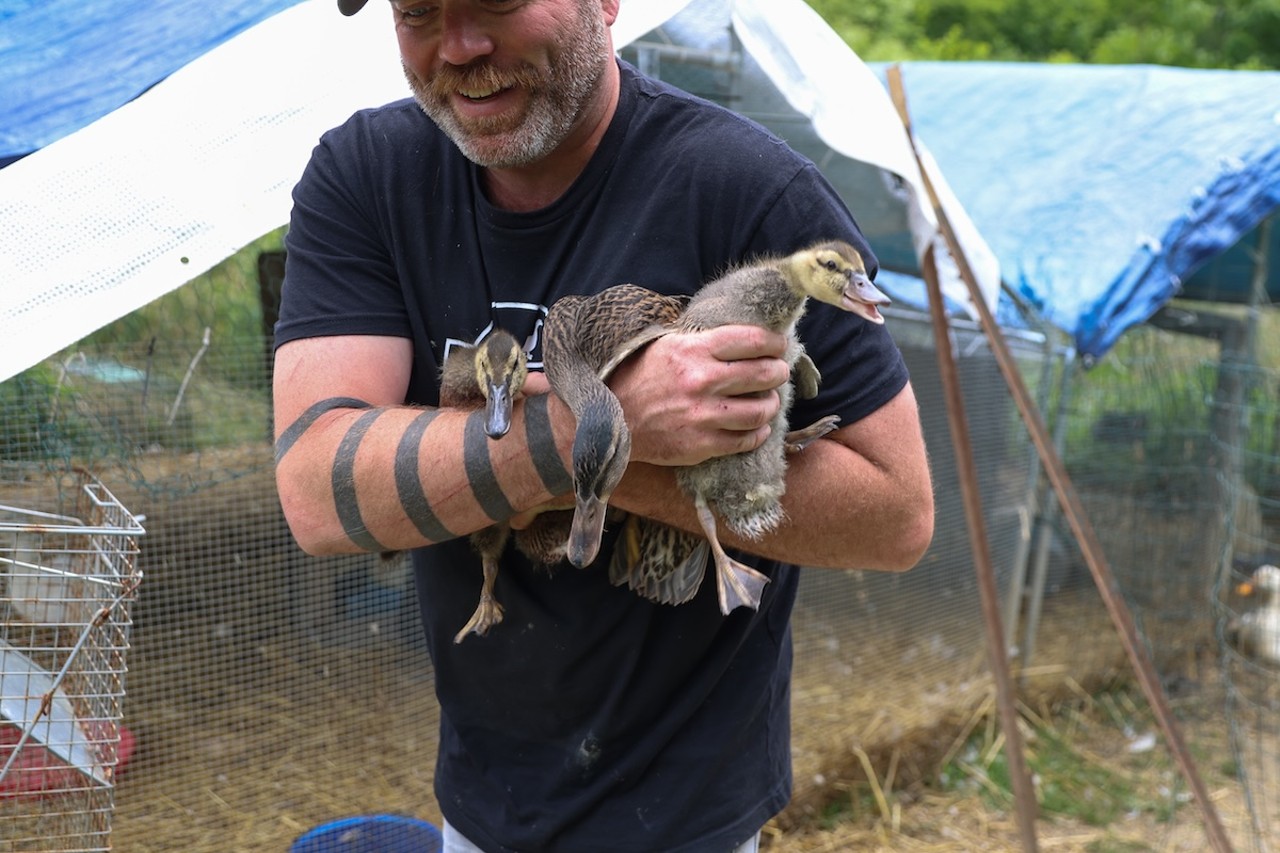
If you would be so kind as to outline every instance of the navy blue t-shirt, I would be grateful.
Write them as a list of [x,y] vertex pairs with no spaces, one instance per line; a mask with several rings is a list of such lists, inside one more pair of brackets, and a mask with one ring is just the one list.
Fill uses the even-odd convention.
[[[727,851],[755,832],[790,799],[789,690],[791,655],[789,620],[800,572],[792,566],[743,557],[771,577],[759,610],[720,615],[711,570],[696,599],[679,607],[654,604],[609,583],[606,569],[613,537],[607,535],[598,563],[586,569],[536,570],[510,547],[495,588],[506,618],[485,637],[451,640],[476,607],[481,581],[480,564],[465,537],[413,552],[413,563],[442,714],[435,792],[447,820],[486,851]],[[757,124],[643,75],[622,62],[621,98],[615,117],[586,169],[564,196],[539,212],[515,213],[494,208],[482,193],[478,171],[409,99],[360,113],[322,138],[294,194],[286,276],[276,343],[314,336],[357,334],[405,336],[413,341],[414,361],[407,403],[437,404],[439,368],[452,344],[474,342],[495,324],[527,339],[533,366],[539,366],[541,321],[555,299],[628,281],[669,293],[689,293],[727,267],[763,253],[788,253],[820,239],[842,238],[861,248],[874,272],[874,259],[846,206],[814,166]],[[797,402],[790,422],[800,427],[833,412],[847,425],[876,410],[905,387],[907,371],[885,328],[812,301],[799,334],[824,376],[819,397]]]

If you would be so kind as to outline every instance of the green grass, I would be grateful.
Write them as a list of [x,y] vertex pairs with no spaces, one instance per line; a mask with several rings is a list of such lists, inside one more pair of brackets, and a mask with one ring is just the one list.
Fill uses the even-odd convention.
[[817,824],[820,829],[828,832],[841,824],[853,822],[868,822],[884,816],[868,783],[855,783],[847,786],[847,795],[826,804],[818,817]]
[[[1054,720],[1029,717],[1023,739],[1023,751],[1036,792],[1040,815],[1074,820],[1091,827],[1105,828],[1135,813],[1146,813],[1161,823],[1171,820],[1181,803],[1172,795],[1141,780],[1156,752],[1129,754],[1124,746],[1135,731],[1149,731],[1153,725],[1147,713],[1126,696],[1119,699],[1107,694],[1090,701],[1088,711],[1072,709]],[[1003,738],[988,729],[977,731],[937,775],[934,784],[938,790],[966,794],[977,793],[993,810],[1014,811],[1015,803]]]
[[[89,335],[79,345],[90,348],[111,345],[139,346],[153,339],[171,342],[193,342],[198,346],[207,328],[214,343],[259,339],[263,330],[257,264],[261,252],[281,248],[285,230],[280,229],[257,240],[207,272],[139,309]],[[222,368],[233,377],[244,365],[230,362]]]

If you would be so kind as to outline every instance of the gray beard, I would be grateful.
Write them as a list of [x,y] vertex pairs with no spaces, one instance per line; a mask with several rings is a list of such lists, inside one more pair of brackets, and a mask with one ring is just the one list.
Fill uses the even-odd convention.
[[481,167],[504,168],[527,166],[546,158],[565,140],[581,118],[586,105],[595,93],[604,74],[604,61],[610,61],[606,30],[600,18],[583,14],[579,20],[586,26],[569,39],[553,57],[551,66],[546,72],[524,67],[513,75],[500,76],[505,82],[514,76],[518,85],[524,86],[531,95],[527,112],[516,126],[487,128],[483,124],[467,126],[457,118],[448,101],[449,95],[457,87],[454,81],[479,71],[458,70],[448,75],[448,85],[425,83],[405,67],[406,77],[418,103],[431,120],[452,140],[467,158]]

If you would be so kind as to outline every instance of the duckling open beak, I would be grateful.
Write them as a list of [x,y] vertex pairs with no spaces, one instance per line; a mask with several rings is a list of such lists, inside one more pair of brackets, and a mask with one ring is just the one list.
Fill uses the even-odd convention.
[[875,324],[882,324],[886,321],[878,309],[881,305],[889,305],[892,301],[875,286],[867,275],[861,272],[852,272],[849,281],[842,294],[840,304],[843,309],[854,313]]
[[493,439],[503,438],[510,429],[512,416],[513,402],[509,387],[505,383],[493,382],[489,384],[486,397],[485,424],[484,428],[487,435]]
[[598,554],[601,542],[607,510],[607,501],[596,496],[577,494],[575,502],[575,511],[568,540],[566,556],[569,562],[577,568],[584,568],[594,561]]

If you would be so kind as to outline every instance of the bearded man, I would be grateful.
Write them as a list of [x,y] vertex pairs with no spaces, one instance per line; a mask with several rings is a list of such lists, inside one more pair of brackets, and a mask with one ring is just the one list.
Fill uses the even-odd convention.
[[[314,554],[410,549],[441,715],[435,792],[445,819],[446,851],[562,851],[635,853],[756,850],[762,826],[787,803],[791,789],[789,728],[790,620],[802,566],[901,571],[917,562],[932,536],[933,505],[917,407],[902,359],[886,329],[823,305],[810,309],[798,332],[824,379],[818,396],[794,406],[796,424],[838,414],[841,426],[792,458],[787,473],[786,522],[758,541],[723,537],[736,556],[770,578],[758,607],[721,615],[712,583],[678,607],[655,603],[609,582],[607,568],[617,534],[607,530],[597,563],[584,569],[534,567],[513,547],[503,555],[497,590],[506,617],[484,636],[453,641],[477,601],[482,574],[467,535],[498,522],[522,520],[569,495],[574,418],[539,373],[541,322],[556,299],[630,281],[666,294],[687,294],[728,267],[832,238],[855,245],[875,275],[875,257],[841,198],[810,162],[749,120],[649,78],[615,58],[610,32],[620,0],[391,0],[389,5],[413,98],[359,113],[323,137],[295,191],[275,364],[277,477],[282,505],[299,545]],[[692,503],[675,484],[674,467],[754,449],[764,441],[788,373],[782,337],[748,325],[662,336],[625,361],[609,378],[632,434],[631,460],[611,505],[696,533],[701,529]],[[499,326],[524,340],[531,372],[502,441],[468,441],[481,414],[439,406],[440,368],[453,347],[473,344]],[[366,0],[338,0],[342,12],[354,15]]]

